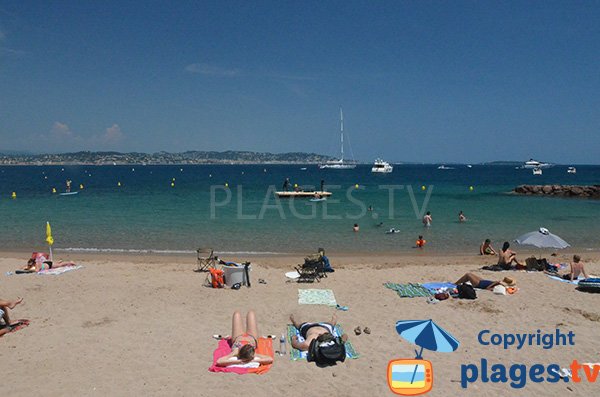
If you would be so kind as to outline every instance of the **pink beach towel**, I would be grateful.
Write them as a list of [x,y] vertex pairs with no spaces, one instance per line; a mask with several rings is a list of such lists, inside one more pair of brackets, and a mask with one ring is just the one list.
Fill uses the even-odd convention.
[[[229,372],[239,374],[245,374],[250,373],[263,374],[269,371],[272,365],[273,364],[266,365],[262,365],[257,368],[224,367],[220,367],[216,365],[218,359],[230,353],[231,349],[229,342],[229,339],[221,339],[218,343],[217,347],[213,354],[213,364],[208,370],[212,372]],[[258,345],[256,351],[257,353],[274,357],[274,353],[272,345],[272,339],[268,338],[258,338]]]

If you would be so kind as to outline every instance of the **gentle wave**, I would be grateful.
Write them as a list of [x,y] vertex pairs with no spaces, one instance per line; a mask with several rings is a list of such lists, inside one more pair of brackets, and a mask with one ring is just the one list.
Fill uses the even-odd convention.
[[[134,254],[139,253],[146,254],[150,253],[155,254],[195,254],[196,250],[166,250],[144,249],[132,249],[110,248],[99,248],[70,247],[66,248],[58,248],[54,250],[60,252],[105,253],[130,253]],[[215,254],[224,255],[287,255],[290,253],[281,252],[259,251],[215,251]]]

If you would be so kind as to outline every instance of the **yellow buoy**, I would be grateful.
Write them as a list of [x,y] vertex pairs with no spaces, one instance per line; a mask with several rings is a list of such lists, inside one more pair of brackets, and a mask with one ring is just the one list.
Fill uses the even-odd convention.
[[12,192],[11,197],[12,199],[16,199],[17,197],[16,192]]
[[298,186],[298,185],[296,182],[294,185],[294,188],[297,188]]
[[82,184],[79,185],[80,190],[83,190],[84,189],[84,185]]
[[57,193],[56,187],[55,189],[53,186],[52,191],[52,193]]
[[358,189],[359,188],[359,184],[355,184],[355,188]]
[[172,181],[175,182],[176,178],[175,179],[173,176]]
[[470,191],[473,191],[474,189],[473,185],[472,187],[471,185],[469,188]]
[[171,182],[171,187],[175,187],[175,183],[173,182]]
[[229,184],[227,183],[225,183],[225,187],[229,187]]
[[121,183],[120,180],[117,184],[118,187],[121,187]]
[[421,186],[421,190],[424,190],[422,191],[426,190],[426,188],[423,184],[423,186]]

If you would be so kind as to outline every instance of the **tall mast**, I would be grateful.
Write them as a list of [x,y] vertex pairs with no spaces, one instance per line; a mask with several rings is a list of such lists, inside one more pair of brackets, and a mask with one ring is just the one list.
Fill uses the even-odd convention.
[[343,136],[343,112],[341,107],[340,110],[340,122],[341,140],[341,160],[343,163],[344,155]]

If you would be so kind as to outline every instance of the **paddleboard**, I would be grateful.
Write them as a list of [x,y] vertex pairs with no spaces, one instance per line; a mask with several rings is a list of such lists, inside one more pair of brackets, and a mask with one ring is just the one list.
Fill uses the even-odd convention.
[[320,202],[325,201],[328,199],[324,198],[314,198],[309,200],[312,202]]
[[79,193],[79,191],[74,191],[76,192],[64,192],[59,194],[59,195],[64,196],[75,195]]

